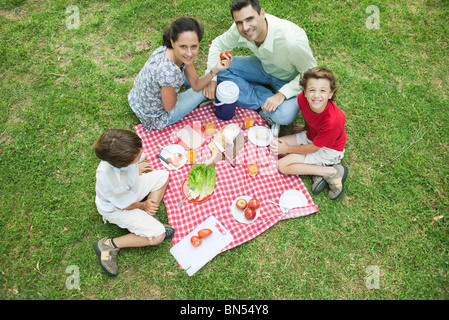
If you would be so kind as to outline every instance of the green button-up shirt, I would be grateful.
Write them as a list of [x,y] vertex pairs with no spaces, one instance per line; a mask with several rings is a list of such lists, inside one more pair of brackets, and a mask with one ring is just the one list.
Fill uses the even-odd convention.
[[206,72],[209,72],[218,63],[220,52],[224,50],[231,50],[237,47],[244,47],[250,49],[261,62],[266,72],[275,77],[289,82],[279,90],[287,99],[298,95],[301,91],[299,81],[301,73],[317,65],[316,61],[310,48],[307,36],[304,30],[290,21],[281,19],[269,14],[265,14],[268,26],[268,30],[266,38],[262,44],[258,47],[254,41],[250,42],[239,34],[235,22],[225,33],[213,40],[209,52]]

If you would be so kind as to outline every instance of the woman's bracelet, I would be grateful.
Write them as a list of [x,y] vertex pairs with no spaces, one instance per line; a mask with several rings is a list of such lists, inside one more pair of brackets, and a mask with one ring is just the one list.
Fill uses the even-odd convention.
[[214,78],[216,75],[211,68],[210,73]]

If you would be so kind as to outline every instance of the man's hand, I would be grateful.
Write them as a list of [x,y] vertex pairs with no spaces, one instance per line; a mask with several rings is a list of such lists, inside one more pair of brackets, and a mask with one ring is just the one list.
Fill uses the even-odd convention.
[[279,92],[275,94],[272,97],[268,98],[262,107],[263,110],[268,112],[272,112],[276,110],[278,106],[282,104],[285,99],[285,96],[281,93]]
[[215,81],[210,81],[203,89],[203,95],[207,98],[213,100],[215,99],[215,95],[217,86],[217,82]]

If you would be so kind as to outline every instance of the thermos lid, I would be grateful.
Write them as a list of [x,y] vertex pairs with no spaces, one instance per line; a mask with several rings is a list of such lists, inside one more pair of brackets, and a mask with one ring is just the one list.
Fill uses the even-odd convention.
[[216,97],[221,103],[225,103],[228,104],[233,103],[238,100],[239,94],[239,88],[234,82],[230,81],[222,81],[217,87],[216,93]]

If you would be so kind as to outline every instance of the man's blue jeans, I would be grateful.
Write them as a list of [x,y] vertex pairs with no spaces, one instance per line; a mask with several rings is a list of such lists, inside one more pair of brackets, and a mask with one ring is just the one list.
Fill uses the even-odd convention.
[[[240,107],[256,110],[262,107],[267,99],[275,93],[264,86],[270,86],[276,92],[288,82],[276,78],[267,73],[263,68],[259,59],[254,56],[235,56],[229,68],[219,72],[217,77],[218,83],[225,81],[231,81],[237,84],[239,88],[239,98],[236,104]],[[280,125],[288,125],[294,121],[299,112],[299,107],[297,101],[297,96],[285,100],[274,112],[269,112],[263,111],[267,116]]]

